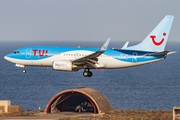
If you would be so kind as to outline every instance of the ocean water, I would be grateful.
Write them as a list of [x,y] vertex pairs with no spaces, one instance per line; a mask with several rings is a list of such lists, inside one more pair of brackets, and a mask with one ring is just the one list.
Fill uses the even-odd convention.
[[[168,50],[177,51],[177,53],[169,55],[166,59],[158,62],[137,67],[127,68],[122,69],[100,70],[92,70],[93,76],[89,78],[83,77],[83,69],[76,72],[53,71],[52,68],[47,69],[46,67],[26,67],[27,73],[22,75],[22,68],[15,67],[13,64],[3,59],[5,55],[12,52],[18,48],[30,46],[68,46],[77,47],[79,44],[82,47],[91,47],[100,48],[104,42],[71,42],[53,41],[49,42],[45,41],[34,42],[12,41],[0,41],[0,100],[11,100],[11,105],[22,105],[22,111],[31,110],[36,110],[40,107],[44,109],[51,98],[58,93],[65,90],[73,88],[83,87],[92,88],[97,90],[103,93],[109,100],[111,104],[113,109],[141,109],[145,110],[156,109],[154,110],[161,109],[171,110],[175,106],[180,106],[180,46],[180,42],[168,42],[166,48]],[[111,47],[120,48],[123,46],[124,42],[115,42],[111,41],[108,48],[113,48]],[[139,42],[133,42],[130,46]]]

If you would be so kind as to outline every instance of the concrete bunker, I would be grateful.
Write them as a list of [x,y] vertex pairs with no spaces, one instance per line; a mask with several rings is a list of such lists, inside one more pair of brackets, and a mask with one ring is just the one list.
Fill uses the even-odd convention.
[[45,112],[46,113],[55,113],[59,111],[62,112],[67,111],[71,111],[76,112],[74,111],[80,112],[78,111],[85,112],[102,113],[106,112],[107,111],[112,110],[111,104],[110,103],[108,99],[100,92],[94,89],[90,88],[80,88],[76,89],[72,89],[63,91],[54,96],[49,102],[46,107]]

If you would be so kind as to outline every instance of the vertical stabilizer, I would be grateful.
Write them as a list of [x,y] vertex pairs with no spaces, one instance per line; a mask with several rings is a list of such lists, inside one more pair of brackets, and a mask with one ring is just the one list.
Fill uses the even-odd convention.
[[123,49],[130,50],[135,50],[146,51],[150,51],[157,52],[164,51],[167,41],[169,34],[172,24],[174,17],[175,16],[169,15],[165,16],[164,18],[153,30],[142,42],[134,46],[128,47]]

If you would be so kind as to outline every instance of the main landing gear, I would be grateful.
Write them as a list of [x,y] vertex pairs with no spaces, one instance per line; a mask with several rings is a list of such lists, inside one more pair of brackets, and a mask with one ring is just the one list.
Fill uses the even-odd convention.
[[85,77],[91,77],[93,75],[91,71],[89,71],[89,68],[87,72],[85,68],[84,70],[83,75]]

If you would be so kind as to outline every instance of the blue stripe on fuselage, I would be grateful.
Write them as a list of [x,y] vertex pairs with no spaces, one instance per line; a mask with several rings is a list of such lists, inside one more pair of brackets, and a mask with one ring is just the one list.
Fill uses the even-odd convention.
[[[7,57],[10,57],[15,59],[28,60],[40,60],[48,58],[54,56],[54,54],[61,54],[66,52],[75,51],[79,51],[79,53],[81,53],[80,51],[88,51],[95,52],[99,50],[98,48],[80,48],[62,47],[28,47],[24,48],[21,48],[14,51],[18,51],[20,52],[16,54],[12,53],[7,55]],[[153,60],[164,58],[167,55],[161,56],[142,56],[148,53],[155,53],[153,52],[138,51],[128,50],[124,50],[112,49],[108,49],[102,54],[109,56],[110,56],[115,59],[126,62],[132,62],[135,58],[136,56],[136,62],[141,62]],[[43,49],[44,51],[44,56],[43,53]],[[47,56],[46,53],[46,49],[47,51]],[[40,51],[40,56],[39,54]],[[29,51],[29,55],[28,53]],[[36,56],[35,54],[36,52]],[[50,52],[50,56],[49,54]]]
[[154,52],[144,51],[132,50],[128,50],[116,49],[112,49],[112,50],[120,52],[122,55],[126,55],[123,57],[125,57],[124,59],[120,58],[122,59],[116,58],[116,59],[126,62],[141,62],[150,61],[163,58],[167,56],[166,55],[158,56],[148,56],[148,54],[152,53],[156,53]]
[[127,50],[117,49],[113,49],[116,51],[122,52],[122,53],[131,55],[135,54],[139,55],[143,55],[152,53],[156,53],[154,52],[143,51],[133,50]]

